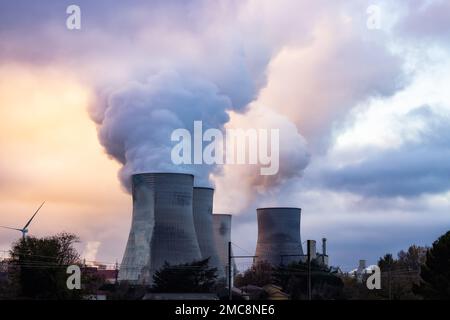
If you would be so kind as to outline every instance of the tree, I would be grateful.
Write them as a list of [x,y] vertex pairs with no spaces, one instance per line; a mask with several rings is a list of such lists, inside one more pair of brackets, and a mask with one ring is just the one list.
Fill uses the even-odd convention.
[[273,268],[269,262],[263,261],[259,261],[254,263],[251,268],[247,270],[242,274],[237,274],[235,281],[235,287],[242,287],[247,285],[251,285],[258,286],[262,287],[273,282],[272,276],[273,272]]
[[418,284],[420,279],[419,274],[421,265],[425,260],[427,249],[423,247],[413,245],[408,248],[408,251],[401,250],[397,255],[398,259],[395,259],[392,254],[387,254],[378,260],[378,265],[381,271],[381,290],[377,290],[376,296],[382,299],[399,300],[406,300],[419,299],[420,297],[415,294],[413,290],[413,287]]
[[426,257],[426,261],[424,265],[422,265],[420,274],[422,282],[414,287],[414,291],[426,299],[450,299],[450,230],[447,233],[443,235],[437,240],[433,244],[430,250],[428,250]]
[[397,263],[397,262],[393,257],[393,255],[389,253],[390,254],[387,254],[383,257],[378,260],[378,265],[380,268],[380,270],[386,272],[391,271],[396,267]]
[[348,299],[371,300],[389,299],[400,300],[400,299],[407,300],[420,299],[413,289],[420,281],[420,274],[421,266],[425,261],[428,248],[412,245],[406,251],[402,250],[397,254],[397,259],[391,254],[386,254],[377,261],[381,271],[381,290],[369,290],[366,285],[366,281],[370,274],[364,275],[361,283],[353,276],[344,276],[343,279],[345,287],[344,289],[345,295]]
[[153,283],[152,291],[155,292],[168,293],[172,292],[193,293],[200,293],[211,292],[216,282],[217,274],[217,268],[209,268],[209,259],[210,258],[190,263],[175,265],[171,265],[166,262],[160,270],[156,271],[153,277]]
[[369,290],[366,284],[369,275],[364,275],[362,279],[364,281],[360,281],[354,276],[350,275],[342,275],[341,278],[344,284],[343,292],[346,299],[353,300],[380,300],[384,298],[379,294],[379,290]]
[[69,290],[66,285],[67,275],[66,270],[69,265],[80,264],[79,256],[73,245],[79,240],[74,234],[62,233],[58,235],[44,238],[28,237],[23,238],[14,243],[10,253],[11,259],[9,263],[11,270],[11,280],[20,288],[19,292],[21,298],[37,299],[73,299],[80,298],[81,292],[78,290]]
[[0,300],[8,300],[13,299],[18,295],[19,289],[16,283],[12,281],[10,276],[8,275],[9,271],[9,262],[6,258],[5,260],[0,260]]
[[425,264],[426,259],[426,255],[428,250],[426,247],[422,247],[414,245],[411,245],[406,252],[402,250],[398,253],[398,263],[400,267],[409,270],[420,271],[421,265]]
[[[324,266],[313,261],[311,264],[311,278],[312,298],[316,300],[343,299],[343,290],[344,284],[342,280],[330,267]],[[285,266],[280,266],[274,270],[274,279],[276,284],[280,285],[285,292],[289,293],[290,297],[295,300],[307,299],[307,276],[308,268],[307,263],[300,262],[296,263],[295,262]]]

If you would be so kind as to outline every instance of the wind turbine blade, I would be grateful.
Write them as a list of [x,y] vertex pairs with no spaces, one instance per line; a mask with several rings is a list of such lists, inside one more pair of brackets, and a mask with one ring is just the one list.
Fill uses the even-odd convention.
[[0,226],[2,228],[13,230],[22,231],[20,232],[24,231],[21,229],[8,227],[4,226]]
[[45,203],[45,200],[36,211],[27,223],[23,228],[23,230],[27,228],[30,224],[36,215]]

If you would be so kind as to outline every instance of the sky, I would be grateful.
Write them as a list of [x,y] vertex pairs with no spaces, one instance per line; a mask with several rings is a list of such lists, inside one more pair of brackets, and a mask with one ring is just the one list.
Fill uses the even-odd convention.
[[[429,245],[450,228],[450,75],[450,3],[444,0],[354,1],[258,0],[236,1],[72,1],[43,0],[38,2],[0,0],[0,225],[22,227],[42,201],[47,202],[29,229],[32,235],[43,236],[65,231],[80,235],[79,249],[85,259],[110,263],[121,262],[131,221],[130,175],[137,172],[166,171],[195,173],[196,185],[213,185],[215,189],[214,212],[233,214],[232,241],[251,254],[256,246],[256,208],[270,206],[297,206],[302,208],[301,240],[327,238],[331,264],[351,271],[362,258],[370,264],[386,253],[396,253],[412,244]],[[202,120],[205,128],[280,129],[280,170],[276,176],[260,176],[258,165],[176,166],[170,161],[170,133],[177,128],[192,129],[194,120]],[[77,4],[81,10],[81,30],[67,29],[67,6]],[[0,256],[20,234],[0,229]]]

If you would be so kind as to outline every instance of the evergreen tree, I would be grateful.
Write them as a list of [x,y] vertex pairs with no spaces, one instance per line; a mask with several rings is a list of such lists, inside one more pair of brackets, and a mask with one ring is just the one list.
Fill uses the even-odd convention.
[[434,242],[432,248],[427,253],[425,264],[422,266],[420,274],[422,280],[419,285],[415,286],[414,291],[426,299],[450,299],[450,230],[446,234],[442,235],[439,239]]

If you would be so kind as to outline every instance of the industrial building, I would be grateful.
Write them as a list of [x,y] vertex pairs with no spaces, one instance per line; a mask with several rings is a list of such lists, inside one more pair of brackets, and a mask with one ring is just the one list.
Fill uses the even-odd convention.
[[328,266],[329,264],[329,258],[327,252],[327,240],[326,238],[322,238],[322,252],[320,253],[316,253],[316,259],[317,263],[321,265]]

